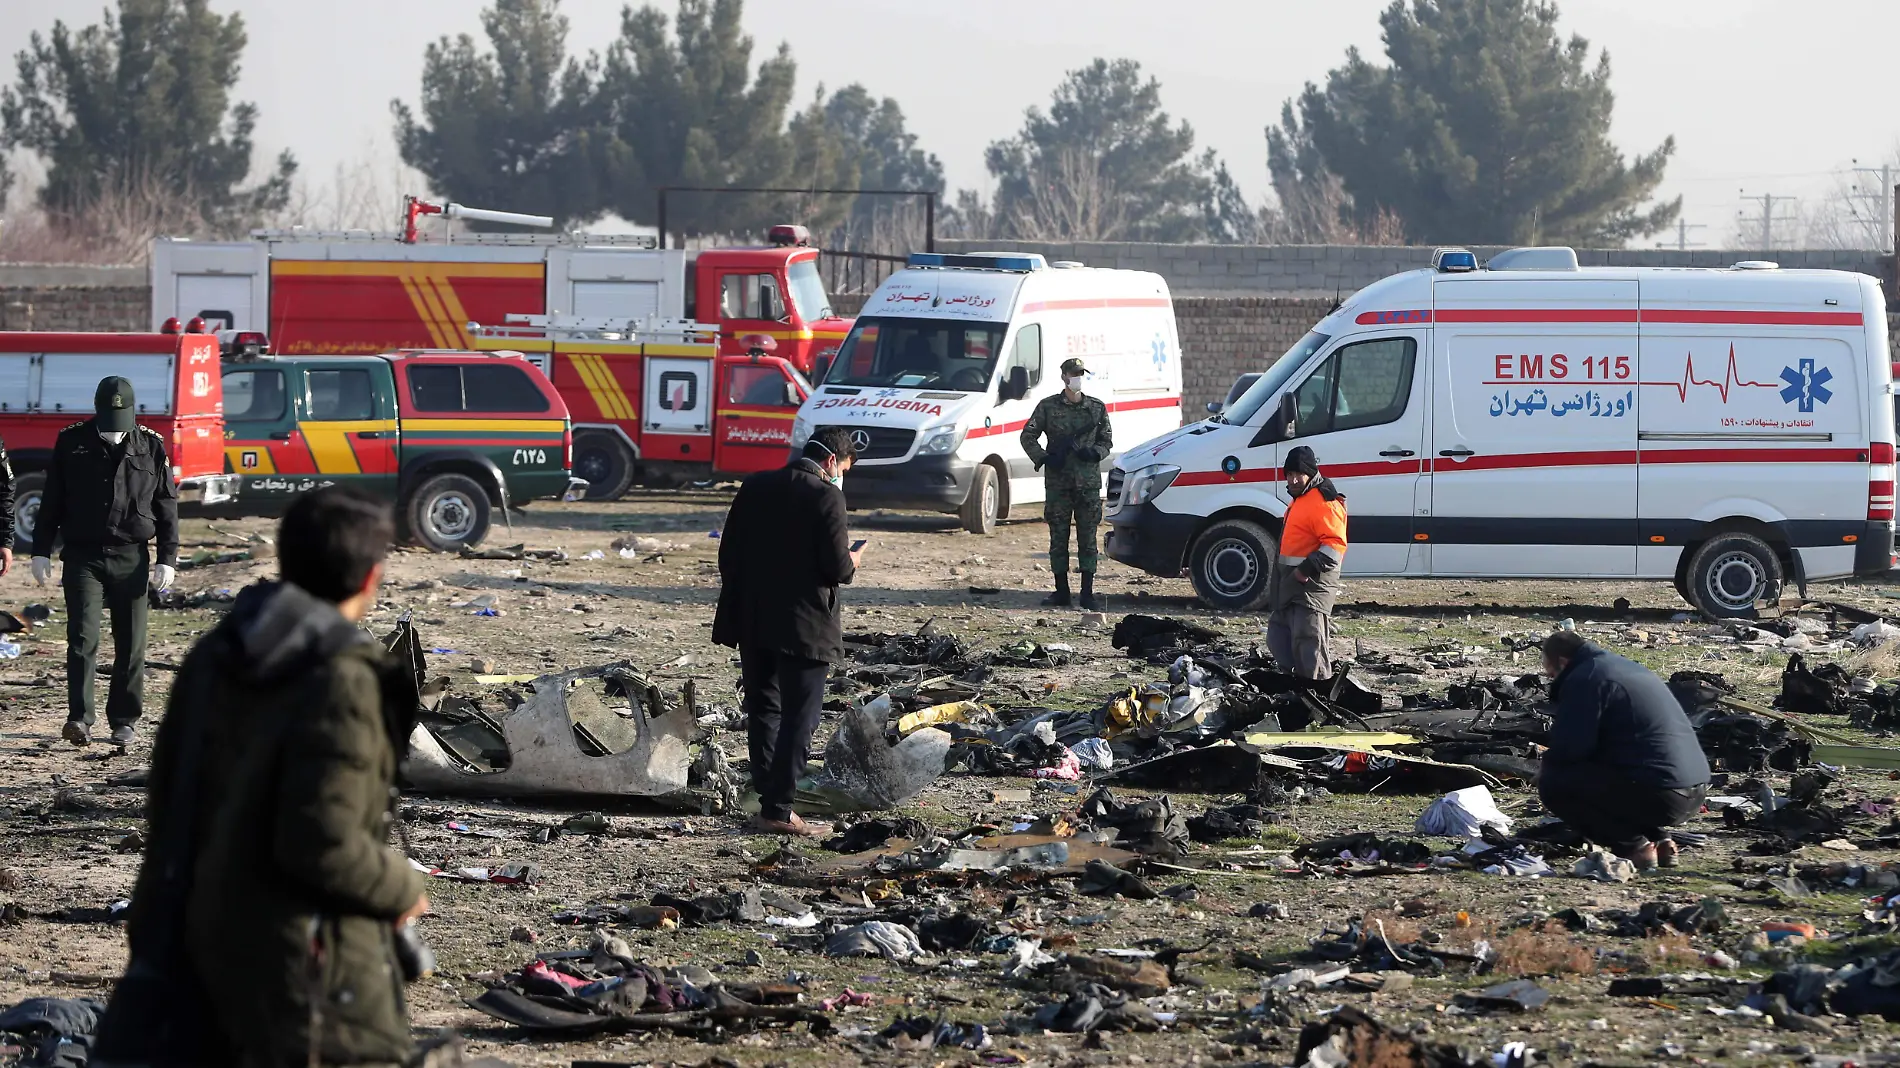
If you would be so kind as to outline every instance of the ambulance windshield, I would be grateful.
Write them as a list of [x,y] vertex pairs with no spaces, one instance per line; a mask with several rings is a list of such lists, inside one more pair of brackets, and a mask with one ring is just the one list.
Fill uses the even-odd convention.
[[997,354],[1001,348],[1006,324],[906,318],[859,317],[824,379],[828,385],[916,388],[978,392],[987,391]]
[[1263,405],[1280,393],[1290,378],[1302,368],[1308,358],[1323,348],[1332,337],[1315,331],[1307,334],[1268,368],[1245,393],[1215,419],[1237,425],[1247,424]]

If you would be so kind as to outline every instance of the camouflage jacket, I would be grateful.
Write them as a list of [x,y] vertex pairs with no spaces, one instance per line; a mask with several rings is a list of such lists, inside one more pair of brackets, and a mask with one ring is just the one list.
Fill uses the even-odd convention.
[[[1021,431],[1020,440],[1025,453],[1049,480],[1063,480],[1080,483],[1100,479],[1101,464],[1112,454],[1112,430],[1105,404],[1097,398],[1085,395],[1076,403],[1068,403],[1061,392],[1042,399]],[[1040,441],[1046,435],[1047,447]]]

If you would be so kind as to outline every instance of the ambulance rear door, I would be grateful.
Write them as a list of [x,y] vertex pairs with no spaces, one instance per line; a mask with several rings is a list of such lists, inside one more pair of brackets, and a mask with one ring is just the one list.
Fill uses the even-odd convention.
[[1431,440],[1431,514],[1422,532],[1431,541],[1433,574],[1452,576],[1627,576],[1635,574],[1637,526],[1638,283],[1633,279],[1513,279],[1485,273],[1440,278],[1434,282],[1434,401]]

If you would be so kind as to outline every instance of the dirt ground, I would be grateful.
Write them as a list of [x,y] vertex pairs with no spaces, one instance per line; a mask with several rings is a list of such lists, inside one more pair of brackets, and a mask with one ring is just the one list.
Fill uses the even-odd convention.
[[[418,1034],[446,1027],[511,1063],[819,1064],[844,1062],[1093,1064],[1292,1063],[1296,1029],[1221,1021],[1258,997],[1266,976],[1235,967],[1232,950],[1285,961],[1352,916],[1418,901],[1416,927],[1450,932],[1462,910],[1475,930],[1501,939],[1523,916],[1720,898],[1733,925],[1687,943],[1576,934],[1591,974],[1534,975],[1555,997],[1545,1009],[1519,1015],[1463,1013],[1452,997],[1510,977],[1449,974],[1396,993],[1315,992],[1305,1000],[1312,1012],[1353,1004],[1386,1022],[1488,1054],[1521,1039],[1561,1064],[1789,1063],[1810,1055],[1876,1061],[1900,1042],[1900,1032],[1877,1018],[1832,1020],[1832,1034],[1794,1033],[1763,1019],[1712,1015],[1708,999],[1607,998],[1611,973],[1708,970],[1701,956],[1718,948],[1741,958],[1743,937],[1765,920],[1801,919],[1842,935],[1859,930],[1861,900],[1848,890],[1788,902],[1740,888],[1734,864],[1747,840],[1706,815],[1691,826],[1712,835],[1679,869],[1612,886],[1560,875],[1533,880],[1455,871],[1361,879],[1296,879],[1238,869],[1154,875],[1156,886],[1192,883],[1193,902],[1086,899],[1062,880],[1029,892],[1014,925],[1077,950],[1131,946],[1151,936],[1213,949],[1183,962],[1204,985],[1176,987],[1150,1005],[1200,1020],[1151,1034],[1009,1036],[998,1026],[1043,1000],[1003,981],[995,954],[969,967],[944,957],[908,966],[788,949],[763,926],[617,932],[651,964],[699,964],[734,982],[799,978],[810,1004],[850,989],[875,995],[876,1006],[837,1011],[829,1038],[798,1029],[734,1036],[718,1045],[654,1035],[570,1042],[533,1040],[464,1006],[489,977],[517,968],[541,950],[586,947],[590,931],[550,922],[562,908],[744,884],[777,842],[744,833],[736,821],[632,803],[538,805],[410,795],[414,855],[447,868],[531,862],[542,875],[533,887],[430,881],[434,911],[421,925],[439,957],[440,974],[409,989]],[[488,542],[565,549],[566,562],[467,560],[412,551],[395,554],[371,626],[379,635],[407,616],[420,628],[431,669],[472,692],[474,659],[501,673],[538,673],[626,660],[672,687],[694,677],[702,703],[736,703],[736,661],[708,639],[717,587],[714,538],[729,497],[712,491],[648,495],[613,504],[535,505]],[[24,656],[0,663],[0,868],[0,903],[18,906],[10,926],[0,913],[0,1006],[34,995],[97,996],[125,964],[123,932],[100,912],[129,893],[136,867],[141,792],[106,782],[143,764],[175,664],[223,608],[216,604],[153,612],[146,722],[128,753],[58,741],[64,711],[63,620],[24,640]],[[862,571],[845,595],[847,630],[911,631],[932,618],[983,652],[1020,637],[1072,643],[1084,656],[1056,671],[1000,669],[987,698],[1001,710],[1025,703],[1007,684],[1018,684],[1044,707],[1094,708],[1113,691],[1166,673],[1120,655],[1078,612],[1044,609],[1046,528],[1038,521],[1006,523],[992,538],[967,535],[948,517],[857,512],[852,525],[871,539]],[[1664,672],[1686,667],[1721,672],[1763,704],[1774,696],[1786,654],[1743,652],[1686,616],[1669,587],[1621,583],[1362,581],[1350,585],[1337,655],[1371,651],[1411,654],[1438,642],[1466,646],[1477,666],[1436,672],[1404,688],[1440,692],[1451,680],[1534,671],[1500,647],[1499,636],[1542,632],[1567,615],[1593,637]],[[1074,788],[952,773],[931,786],[906,810],[939,827],[1075,807]],[[1302,841],[1359,829],[1407,835],[1430,797],[1338,797],[1299,806],[1256,847],[1273,856]],[[1187,581],[1153,579],[1105,561],[1101,578],[1110,622],[1129,611],[1189,616],[1242,642],[1261,640],[1263,618],[1214,614],[1196,606]],[[992,1051],[895,1054],[868,1038],[899,1014],[985,1023],[997,1036]],[[180,594],[232,592],[274,570],[269,560],[190,566],[177,579]],[[186,521],[186,559],[230,549],[269,521]],[[593,808],[654,839],[566,835],[538,844],[531,832]],[[1890,800],[1897,788],[1885,773],[1848,771],[1829,793],[1833,802]],[[0,583],[0,608],[59,602],[57,590],[32,587],[23,560]],[[1816,587],[1810,596],[1884,610],[1900,609],[1878,583]],[[607,546],[628,531],[678,545],[660,561],[624,560]],[[1828,963],[1879,941],[1815,941],[1803,952]],[[1251,844],[1197,845],[1185,864],[1213,867]],[[1808,846],[1796,860],[1892,861],[1891,852],[1844,853]],[[1764,977],[1792,954],[1778,950],[1724,975]],[[452,603],[496,593],[502,615],[482,617]],[[993,803],[990,791],[1035,786],[1030,805]],[[1497,794],[1505,811],[1519,815],[1532,794],[1515,788]],[[1180,791],[1174,804],[1191,814],[1220,799]],[[448,818],[504,834],[496,839],[447,831]],[[726,753],[743,757],[743,734],[719,732]],[[1285,905],[1284,919],[1249,916],[1258,903]],[[534,946],[510,937],[520,927],[539,935]]]

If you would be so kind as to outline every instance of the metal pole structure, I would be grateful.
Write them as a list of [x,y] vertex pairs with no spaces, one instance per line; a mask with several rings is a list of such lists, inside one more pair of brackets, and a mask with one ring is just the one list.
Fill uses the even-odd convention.
[[934,241],[935,237],[935,215],[936,193],[930,193],[926,199],[926,253],[935,253]]
[[658,234],[658,247],[663,250],[667,248],[667,199],[668,187],[659,187],[658,192],[658,216],[657,220]]

